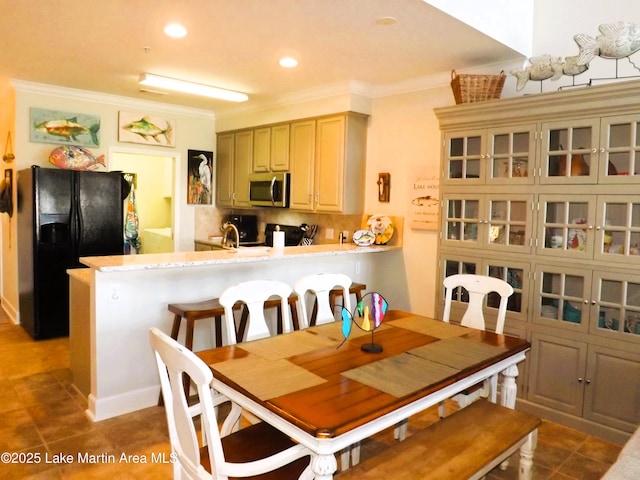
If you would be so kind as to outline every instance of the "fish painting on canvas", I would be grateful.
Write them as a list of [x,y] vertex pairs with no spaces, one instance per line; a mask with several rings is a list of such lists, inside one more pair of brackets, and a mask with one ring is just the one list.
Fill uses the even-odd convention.
[[601,34],[594,38],[584,34],[578,34],[573,37],[579,47],[578,64],[584,65],[597,56],[610,59],[618,59],[627,57],[640,50],[640,27],[633,23],[625,21],[621,21],[613,24],[602,24],[598,28]]
[[42,109],[32,108],[30,114],[31,132],[31,136],[30,140],[35,142],[65,144],[69,144],[92,147],[99,146],[100,119],[95,116],[52,111]]
[[119,128],[119,141],[124,141],[136,143],[143,143],[151,145],[174,146],[174,140],[173,136],[174,130],[173,121],[168,120],[161,118],[155,118],[148,115],[132,114],[127,114],[120,111]]

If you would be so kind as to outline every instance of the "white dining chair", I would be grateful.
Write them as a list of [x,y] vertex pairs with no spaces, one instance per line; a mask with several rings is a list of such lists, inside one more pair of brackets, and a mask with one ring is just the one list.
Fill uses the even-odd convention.
[[301,321],[302,328],[306,328],[310,326],[311,322],[311,315],[307,306],[307,298],[311,297],[311,301],[310,305],[314,306],[316,312],[315,319],[315,324],[318,325],[333,322],[335,318],[334,311],[335,305],[331,305],[331,291],[337,288],[342,290],[341,300],[342,299],[341,307],[342,306],[351,312],[350,288],[353,281],[346,275],[341,273],[319,273],[307,275],[298,279],[294,284],[294,292],[298,295],[299,317]]
[[[445,278],[443,282],[445,289],[445,304],[442,321],[449,323],[455,289],[464,289],[468,294],[468,303],[460,323],[463,326],[481,330],[485,330],[485,321],[483,312],[488,294],[494,292],[499,293],[500,301],[496,317],[495,333],[502,334],[504,329],[508,300],[513,293],[513,287],[503,280],[490,276],[471,274],[454,274]],[[451,398],[457,403],[459,408],[464,408],[477,399],[491,397],[491,401],[495,402],[496,398],[498,375],[486,380],[480,385],[475,385]],[[407,425],[406,420],[398,425],[394,431],[395,437],[400,440],[406,438]],[[446,414],[444,400],[439,405],[439,418],[444,418]],[[458,290],[459,294],[456,298],[460,298],[462,290]]]
[[[226,325],[227,345],[234,344],[238,342],[254,340],[271,336],[274,329],[270,329],[265,314],[265,302],[275,297],[281,301],[280,310],[282,317],[282,333],[290,332],[293,328],[291,316],[288,306],[292,288],[286,283],[275,280],[252,280],[239,283],[228,288],[219,296],[219,301],[226,311],[224,316]],[[235,322],[233,314],[234,305],[239,302],[245,303],[248,314],[248,327],[245,331],[243,338],[236,338]]]
[[[157,328],[150,328],[150,339],[159,373],[167,420],[172,451],[177,460],[174,465],[174,478],[193,480],[226,480],[230,477],[239,478],[265,474],[261,479],[276,479],[289,478],[310,479],[314,477],[310,464],[313,454],[305,447],[294,442],[290,438],[267,423],[262,422],[237,430],[241,408],[233,404],[219,431],[216,407],[230,400],[211,389],[213,378],[212,370],[191,351]],[[189,407],[185,397],[183,375],[188,375],[197,388],[197,403]]]

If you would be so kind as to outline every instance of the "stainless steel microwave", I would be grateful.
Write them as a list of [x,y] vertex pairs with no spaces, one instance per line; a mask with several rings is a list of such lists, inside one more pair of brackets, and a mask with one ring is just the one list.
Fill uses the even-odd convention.
[[251,174],[249,177],[249,203],[254,206],[285,207],[289,206],[289,185],[290,173],[275,172],[273,173],[263,173]]

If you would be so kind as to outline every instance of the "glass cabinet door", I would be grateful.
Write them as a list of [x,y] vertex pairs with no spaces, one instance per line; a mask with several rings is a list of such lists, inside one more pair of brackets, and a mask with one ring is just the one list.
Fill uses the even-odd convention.
[[515,127],[507,131],[489,130],[488,134],[490,147],[487,177],[487,183],[497,182],[505,184],[532,184],[534,180],[535,140],[535,124],[526,126]]
[[445,135],[444,169],[443,182],[450,184],[475,184],[484,183],[483,167],[486,160],[483,131],[475,131],[471,132],[463,132]]
[[593,283],[592,296],[594,300],[592,304],[594,309],[592,321],[590,327],[590,332],[616,339],[640,342],[640,277],[621,273],[608,273],[597,272]]
[[640,171],[640,117],[636,114],[627,116],[605,117],[602,121],[600,143],[601,147],[600,154],[599,181],[603,183],[623,183],[636,182]]
[[537,265],[534,270],[535,283],[534,322],[557,327],[587,332],[588,328],[590,311],[589,304],[591,281],[591,271],[566,267],[558,267],[543,265]]
[[481,221],[487,225],[485,241],[489,248],[497,250],[518,251],[525,253],[529,253],[531,249],[532,215],[532,195],[497,195],[488,197],[487,206],[487,214]]
[[640,263],[640,195],[602,195],[597,197],[597,205],[598,217],[596,221],[596,233],[594,258],[610,262],[627,263]]
[[[529,264],[510,261],[502,261],[486,259],[482,271],[483,274],[503,280],[513,287],[514,291],[508,300],[507,307],[507,319],[515,318],[523,321],[527,321],[527,309],[529,298],[528,294],[529,290],[529,277],[530,269]],[[494,292],[487,295],[487,306],[495,308],[499,308],[500,296]],[[505,334],[508,326],[508,320],[505,324]],[[486,319],[488,324],[490,319]]]
[[538,235],[536,242],[538,254],[577,258],[591,258],[593,254],[593,246],[595,215],[595,199],[593,195],[540,195],[538,209]]
[[442,241],[451,245],[466,246],[478,246],[482,237],[478,230],[484,228],[480,222],[480,200],[476,197],[464,195],[446,195],[442,197],[444,202],[443,221],[443,226],[444,236]]
[[542,140],[541,169],[540,184],[565,184],[570,183],[589,184],[597,182],[597,157],[599,138],[598,134],[599,128],[599,119],[587,119],[573,122],[559,122],[542,124]]

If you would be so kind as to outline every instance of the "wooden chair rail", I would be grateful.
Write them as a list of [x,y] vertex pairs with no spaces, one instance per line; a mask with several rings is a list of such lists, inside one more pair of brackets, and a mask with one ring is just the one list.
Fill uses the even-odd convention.
[[473,479],[480,478],[507,459],[516,449],[520,448],[519,479],[524,480],[531,479],[532,456],[536,445],[537,429],[541,422],[539,418],[485,401],[481,400],[435,423],[405,440],[353,467],[335,476],[336,480],[396,478],[394,477],[447,480]]

